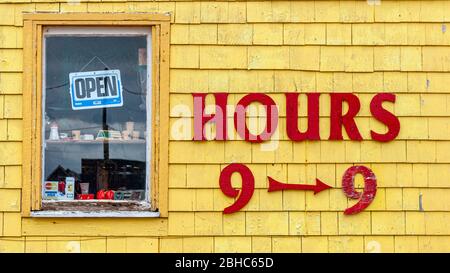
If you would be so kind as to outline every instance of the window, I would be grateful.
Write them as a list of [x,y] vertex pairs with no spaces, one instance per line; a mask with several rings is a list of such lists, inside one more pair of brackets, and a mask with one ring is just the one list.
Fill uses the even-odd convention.
[[24,119],[25,126],[24,165],[24,210],[26,216],[76,216],[80,215],[119,216],[165,216],[167,196],[168,112],[168,30],[170,17],[166,15],[126,14],[31,14],[25,17],[25,66],[28,62],[31,67],[24,72],[24,108],[33,110]]

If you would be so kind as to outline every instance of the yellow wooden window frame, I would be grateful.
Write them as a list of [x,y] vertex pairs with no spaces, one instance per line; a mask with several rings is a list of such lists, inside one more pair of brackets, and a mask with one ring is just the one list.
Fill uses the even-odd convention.
[[152,122],[153,131],[151,148],[152,152],[151,163],[151,202],[152,210],[158,210],[161,217],[167,217],[168,211],[168,142],[169,120],[169,56],[170,34],[170,14],[124,13],[117,14],[87,13],[32,13],[24,14],[23,101],[23,161],[22,216],[30,217],[32,211],[39,211],[41,207],[41,178],[42,174],[41,161],[41,151],[42,109],[41,105],[42,91],[42,49],[43,27],[48,26],[146,26],[151,27],[152,33]]

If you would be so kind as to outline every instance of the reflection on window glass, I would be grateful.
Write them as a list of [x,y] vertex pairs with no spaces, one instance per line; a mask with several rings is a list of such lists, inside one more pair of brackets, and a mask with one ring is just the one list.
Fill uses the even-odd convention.
[[[147,163],[147,135],[149,130],[147,122],[148,109],[147,94],[147,35],[112,36],[89,36],[47,35],[45,41],[43,135],[44,139],[43,200],[86,200],[95,199],[118,200],[142,200],[146,199]],[[91,106],[80,109],[74,109],[70,91],[71,82],[68,75],[72,73],[80,73],[76,89],[78,96],[101,98],[116,95],[120,87],[122,92],[121,106],[113,105],[99,105],[95,100]],[[112,70],[120,72],[120,76],[95,76],[105,70],[107,75],[111,75]]]

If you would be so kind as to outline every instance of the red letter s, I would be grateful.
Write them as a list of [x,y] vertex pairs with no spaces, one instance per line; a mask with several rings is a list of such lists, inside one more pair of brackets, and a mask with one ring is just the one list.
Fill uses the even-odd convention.
[[394,139],[398,136],[400,128],[400,123],[397,117],[393,114],[382,107],[382,103],[385,101],[393,102],[394,103],[396,99],[395,95],[391,93],[380,93],[375,95],[372,100],[370,105],[370,109],[372,114],[374,118],[383,123],[388,127],[388,131],[384,134],[380,134],[375,132],[371,130],[371,138],[377,141],[384,142],[390,141]]

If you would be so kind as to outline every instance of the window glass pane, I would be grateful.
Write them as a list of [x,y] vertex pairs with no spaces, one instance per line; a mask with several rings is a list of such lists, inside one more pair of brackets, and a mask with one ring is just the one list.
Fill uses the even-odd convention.
[[[90,35],[45,35],[44,61],[43,136],[45,140],[43,152],[43,200],[101,199],[124,200],[145,200],[148,177],[147,159],[149,122],[150,104],[147,100],[152,97],[148,95],[148,61],[146,56],[148,36],[144,35]],[[89,97],[116,94],[121,86],[123,106],[94,108],[73,110],[70,89],[71,84],[73,89]],[[97,75],[106,70],[120,70],[120,77],[88,76],[79,81],[76,88],[69,80],[69,73],[97,71]]]

